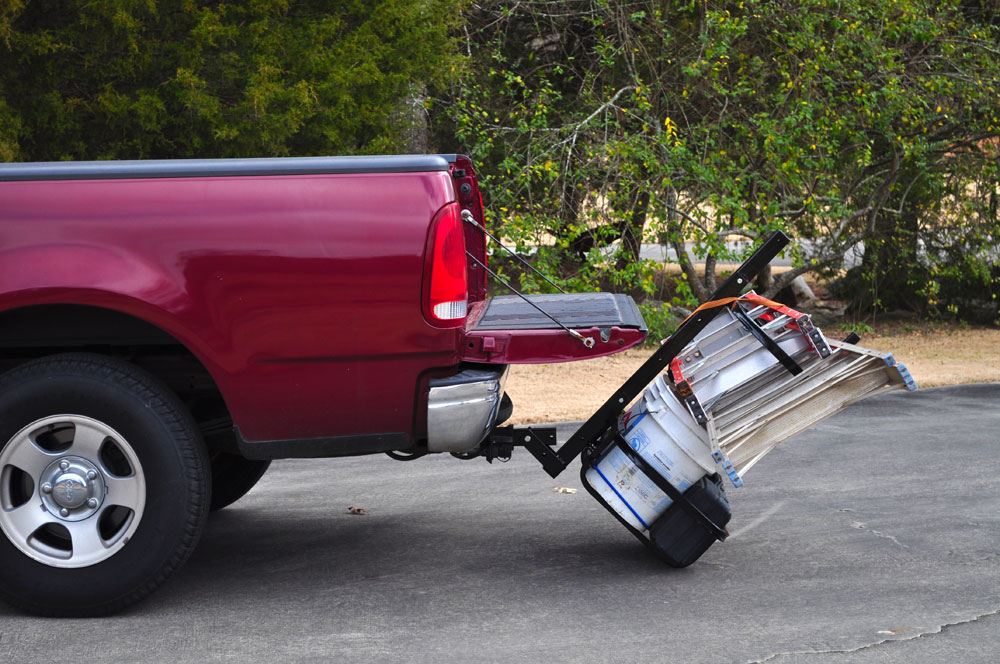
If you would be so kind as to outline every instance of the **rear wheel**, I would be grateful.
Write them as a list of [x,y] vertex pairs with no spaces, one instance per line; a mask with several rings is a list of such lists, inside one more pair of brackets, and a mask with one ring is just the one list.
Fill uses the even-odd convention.
[[0,597],[28,611],[45,615],[88,616],[114,612],[149,594],[187,559],[197,542],[206,522],[210,487],[206,452],[191,417],[170,390],[156,379],[126,362],[95,355],[59,355],[27,363],[0,377],[0,554]]

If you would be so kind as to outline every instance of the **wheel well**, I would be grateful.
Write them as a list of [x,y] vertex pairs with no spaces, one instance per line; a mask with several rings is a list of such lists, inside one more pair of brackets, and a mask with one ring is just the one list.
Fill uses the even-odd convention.
[[198,358],[171,335],[145,320],[116,311],[92,306],[59,304],[55,305],[36,305],[0,312],[0,371],[5,371],[31,359],[67,352],[87,352],[116,357],[127,360],[163,381],[187,406],[202,432],[210,451],[235,451],[235,441],[231,442],[232,420],[221,393],[213,378]]

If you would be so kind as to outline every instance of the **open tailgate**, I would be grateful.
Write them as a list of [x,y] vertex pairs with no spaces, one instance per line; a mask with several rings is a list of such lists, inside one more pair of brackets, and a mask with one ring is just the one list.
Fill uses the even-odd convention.
[[[641,343],[646,337],[647,327],[635,303],[629,295],[602,293],[550,294],[525,296],[530,302],[515,295],[493,297],[473,306],[465,332],[462,359],[468,361],[505,364],[518,363],[548,363],[595,358],[621,351]],[[582,339],[568,332],[566,328],[579,334]]]

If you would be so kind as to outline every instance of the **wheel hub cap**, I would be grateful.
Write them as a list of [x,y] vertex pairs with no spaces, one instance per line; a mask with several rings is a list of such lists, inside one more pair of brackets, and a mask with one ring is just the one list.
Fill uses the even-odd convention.
[[0,446],[0,530],[10,543],[32,559],[49,566],[63,568],[83,568],[108,560],[129,543],[141,520],[146,502],[146,481],[138,456],[125,438],[106,423],[79,414],[58,414],[31,422]]
[[81,457],[65,456],[50,464],[43,472],[40,479],[40,492],[43,505],[54,516],[63,521],[79,521],[85,519],[100,510],[106,493],[105,483],[102,472],[96,465]]
[[67,473],[58,477],[53,489],[53,500],[62,507],[73,509],[80,507],[90,496],[86,480],[78,475]]

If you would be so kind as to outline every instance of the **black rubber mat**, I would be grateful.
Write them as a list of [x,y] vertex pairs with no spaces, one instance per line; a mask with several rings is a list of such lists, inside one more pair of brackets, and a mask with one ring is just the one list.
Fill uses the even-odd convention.
[[[576,294],[552,294],[528,296],[532,302],[569,328],[603,327],[615,327],[646,329],[645,324],[631,296],[608,293],[580,293]],[[474,329],[479,330],[518,330],[559,328],[557,324],[519,297],[511,295],[493,297]]]

